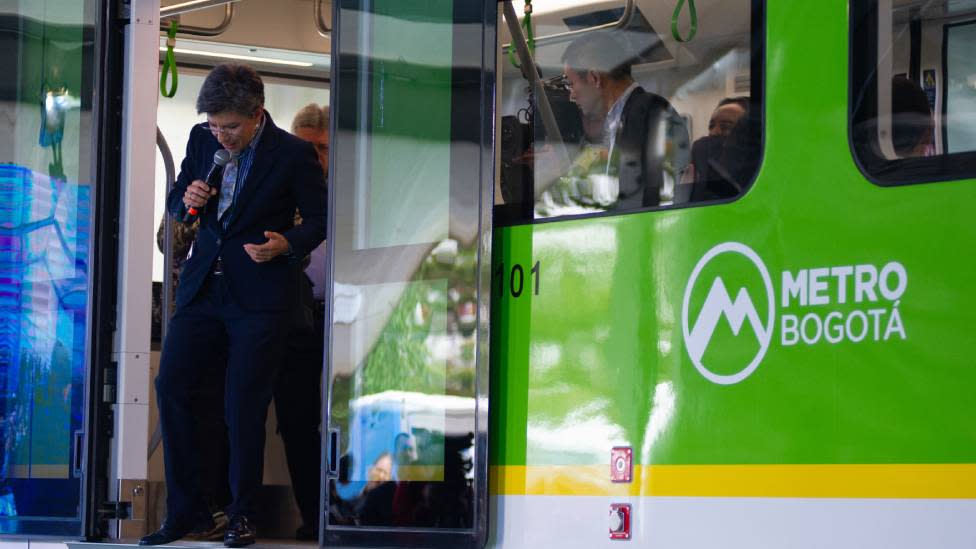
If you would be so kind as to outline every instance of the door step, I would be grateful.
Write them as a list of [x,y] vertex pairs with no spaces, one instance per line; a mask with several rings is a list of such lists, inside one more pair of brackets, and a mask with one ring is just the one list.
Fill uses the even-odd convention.
[[[248,549],[310,549],[319,546],[314,542],[303,542],[292,540],[259,539],[257,543],[248,547]],[[68,549],[117,549],[139,547],[137,540],[123,541],[111,541],[102,543],[82,542],[66,542]],[[221,541],[206,541],[180,540],[160,547],[166,549],[216,549],[225,547]]]

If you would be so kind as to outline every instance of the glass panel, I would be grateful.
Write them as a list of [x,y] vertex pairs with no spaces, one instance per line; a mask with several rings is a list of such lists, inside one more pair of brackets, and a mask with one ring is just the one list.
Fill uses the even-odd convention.
[[[680,42],[670,29],[675,2],[640,2],[633,10],[609,9],[607,3],[581,1],[535,6],[532,19],[537,28],[534,56],[544,84],[544,94],[535,89],[515,64],[522,61],[512,54],[502,64],[501,183],[495,198],[499,221],[506,224],[568,216],[628,211],[734,198],[745,192],[757,172],[761,151],[761,83],[754,65],[761,58],[754,26],[754,0],[712,1],[697,1],[698,32],[690,41]],[[546,127],[544,99],[553,113],[554,127]],[[511,42],[506,24],[501,40]],[[688,7],[679,20],[687,25]]]
[[972,0],[938,0],[922,3],[905,0],[859,0],[852,3],[851,33],[852,39],[852,146],[862,170],[875,181],[882,184],[896,184],[966,178],[976,175],[976,67],[972,57],[976,42],[976,3]]
[[946,71],[947,75],[946,84],[946,152],[950,154],[967,151],[976,151],[976,60],[971,53],[976,50],[976,21],[948,27],[946,34],[947,62]]
[[95,3],[60,0],[5,1],[0,6],[0,63],[6,75],[0,86],[0,534],[80,535],[80,480],[76,472],[75,435],[83,430],[92,178],[92,98]]
[[[478,338],[487,333],[484,317],[478,317],[487,262],[487,212],[479,206],[490,201],[491,179],[490,117],[492,73],[482,69],[493,48],[494,5],[460,0],[434,0],[418,3],[394,0],[346,1],[337,6],[335,42],[338,46],[333,89],[332,226],[329,238],[333,275],[330,344],[330,427],[339,431],[337,477],[330,480],[326,538],[329,543],[418,543],[466,546],[483,533],[485,482],[475,473],[487,467],[476,457],[483,447],[486,408],[479,405],[480,354],[487,351]],[[414,531],[414,538],[389,537],[389,526]],[[440,531],[453,542],[437,541]]]

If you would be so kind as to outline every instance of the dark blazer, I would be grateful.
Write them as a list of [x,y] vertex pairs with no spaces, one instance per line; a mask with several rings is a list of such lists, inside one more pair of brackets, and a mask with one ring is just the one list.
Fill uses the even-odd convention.
[[[619,154],[619,198],[615,208],[620,210],[657,206],[660,202],[660,191],[663,184],[663,159],[656,153],[658,139],[673,139],[673,132],[686,131],[680,118],[667,100],[660,96],[638,87],[629,96],[622,112],[621,121],[615,141],[615,154]],[[666,118],[669,123],[666,131],[662,136],[658,131],[662,118]]]
[[[224,277],[232,296],[241,308],[251,311],[279,311],[291,308],[296,304],[301,273],[300,261],[325,238],[327,200],[325,178],[312,145],[275,126],[270,116],[265,111],[265,126],[258,142],[252,165],[229,215],[229,222],[225,230],[216,217],[218,197],[211,198],[202,216],[199,231],[180,275],[176,299],[177,307],[186,306],[199,293],[218,257],[222,258]],[[187,211],[182,198],[188,186],[195,179],[205,180],[220,144],[206,127],[197,124],[192,129],[179,176],[167,199],[168,212],[179,221]],[[265,244],[264,230],[281,233],[289,242],[292,252],[263,263],[255,263],[242,247],[247,243]],[[293,225],[296,206],[304,221],[299,225]]]

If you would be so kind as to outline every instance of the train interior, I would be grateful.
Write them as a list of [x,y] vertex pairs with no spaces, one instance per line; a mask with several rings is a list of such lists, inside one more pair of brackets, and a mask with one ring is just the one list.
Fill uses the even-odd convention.
[[[632,63],[632,78],[643,90],[667,99],[677,117],[673,124],[677,129],[661,138],[664,178],[657,206],[674,207],[693,201],[739,196],[752,179],[751,172],[735,181],[714,182],[724,188],[693,198],[694,164],[698,164],[698,183],[701,188],[707,171],[701,152],[711,147],[716,158],[733,127],[758,127],[761,114],[760,91],[751,89],[760,81],[761,35],[752,33],[755,20],[754,1],[739,0],[731,2],[704,1],[684,10],[670,2],[628,2],[574,3],[570,6],[537,3],[532,5],[535,28],[535,57],[572,167],[568,169],[553,159],[554,140],[537,108],[540,94],[530,87],[517,66],[517,56],[502,56],[501,117],[502,137],[502,170],[495,202],[512,215],[502,216],[504,222],[590,214],[621,209],[614,182],[593,165],[592,158],[600,154],[606,116],[582,112],[569,103],[569,88],[564,77],[565,53],[570,44],[592,34],[608,34],[616,51],[606,64]],[[502,47],[511,41],[508,26],[500,27]],[[723,128],[708,129],[714,116],[726,119]],[[578,172],[574,177],[559,176],[566,172]],[[745,153],[757,157],[758,150]]]
[[976,150],[976,137],[972,129],[976,110],[975,81],[976,67],[964,52],[971,51],[976,41],[976,26],[973,21],[976,10],[976,3],[968,0],[948,0],[933,2],[910,0],[890,0],[881,3],[877,25],[875,77],[858,90],[851,108],[854,113],[852,133],[856,152],[870,174],[873,170],[869,157],[891,160],[948,155]]
[[[179,25],[174,49],[178,79],[168,78],[164,87],[176,89],[172,97],[160,96],[157,113],[158,139],[155,178],[154,222],[157,232],[145,241],[153,243],[153,309],[151,379],[155,377],[159,362],[159,347],[166,330],[163,312],[173,299],[173,294],[164,295],[163,288],[172,283],[179,253],[185,253],[186,247],[164,213],[165,196],[173,174],[178,172],[188,136],[188,128],[204,120],[195,110],[196,96],[209,69],[221,62],[237,61],[250,64],[260,72],[265,84],[266,108],[279,127],[290,128],[292,120],[302,107],[311,104],[327,107],[329,102],[329,83],[331,3],[320,0],[246,0],[188,12],[161,20],[161,27],[167,30],[173,21]],[[296,531],[304,524],[293,494],[284,447],[278,431],[278,422],[273,405],[269,411],[261,512],[262,538],[296,541]],[[155,405],[151,405],[146,522],[122,536],[132,537],[157,529],[165,513],[165,487],[161,444]],[[173,70],[166,66],[166,30],[160,33],[160,73]],[[215,488],[217,502],[226,501],[229,496],[224,485]],[[163,2],[160,7],[164,14],[179,8],[180,2]],[[210,421],[211,436],[220,437],[221,426]],[[227,520],[219,513],[220,503],[213,503],[217,521]],[[310,543],[315,540],[314,532],[305,532],[301,537]],[[161,251],[167,242],[173,251],[168,258]],[[164,225],[170,229],[171,238],[166,242]],[[219,407],[210,412],[219,417]]]

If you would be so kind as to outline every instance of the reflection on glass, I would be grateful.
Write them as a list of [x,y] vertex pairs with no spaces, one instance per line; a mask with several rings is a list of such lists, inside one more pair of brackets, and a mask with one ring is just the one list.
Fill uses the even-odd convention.
[[948,81],[946,85],[947,89],[946,106],[947,133],[946,138],[946,152],[951,153],[970,151],[976,151],[976,59],[972,54],[976,45],[976,21],[948,27],[946,33],[947,48],[946,55]]
[[[703,25],[695,40],[679,44],[670,33],[670,21],[658,13],[644,14],[638,6],[622,27],[582,33],[537,44],[534,56],[544,80],[544,95],[532,89],[516,67],[506,62],[503,74],[501,140],[501,184],[495,200],[506,222],[605,212],[619,212],[739,196],[750,183],[758,167],[759,137],[758,97],[751,97],[752,25],[749,1],[701,2],[698,9],[702,21],[722,20],[722,25]],[[620,11],[596,10],[565,19],[568,28],[551,29],[552,33],[594,26],[625,14]],[[546,127],[540,104],[544,99],[551,106],[557,128]]]
[[483,7],[455,0],[436,0],[420,4],[391,0],[375,0],[362,6],[352,0],[341,5],[339,21],[340,75],[333,107],[338,127],[333,144],[334,215],[332,320],[330,358],[330,426],[340,431],[338,477],[329,481],[329,526],[389,526],[431,529],[471,529],[474,525],[475,507],[473,464],[476,427],[476,342],[479,235],[481,83],[481,42],[482,25],[457,23],[480,18]]
[[0,534],[78,534],[80,480],[74,477],[73,439],[83,426],[91,194],[90,175],[91,110],[92,8],[84,2],[71,3],[42,1],[17,3],[15,8],[0,8],[0,32],[9,37],[0,57],[9,77],[0,88],[0,203],[0,473]]
[[[361,165],[357,175],[367,181],[364,213],[357,241],[366,249],[437,241],[447,237],[450,159],[452,51],[452,2],[440,0],[426,4],[424,9],[408,8],[382,1],[374,2],[375,17],[370,18],[372,39],[369,44],[372,57],[370,139],[363,156],[371,161]],[[410,15],[411,10],[424,17],[406,23],[401,17]]]
[[906,4],[879,4],[874,0],[862,0],[853,4],[854,73],[852,145],[862,167],[868,174],[891,183],[931,180],[932,176],[961,175],[971,163],[964,160],[957,162],[947,155],[976,152],[976,66],[971,53],[976,45],[976,10],[971,2],[956,0],[935,0],[922,7]]
[[[465,281],[474,277],[474,253],[470,249],[459,253],[456,241],[447,240],[432,249],[415,270],[412,282],[363,285],[344,288],[345,302],[336,301],[336,321],[348,325],[348,357],[337,356],[334,365],[332,421],[342,418],[346,437],[338,481],[334,485],[333,519],[341,524],[434,526],[438,525],[469,526],[471,517],[463,513],[470,505],[470,456],[463,453],[473,445],[475,346],[475,296]],[[340,375],[344,358],[351,359],[349,375]]]

